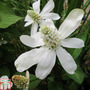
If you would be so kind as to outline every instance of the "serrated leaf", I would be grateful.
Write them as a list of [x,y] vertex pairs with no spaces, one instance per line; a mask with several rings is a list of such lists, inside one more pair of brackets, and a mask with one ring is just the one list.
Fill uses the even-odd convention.
[[76,82],[79,84],[81,84],[83,82],[85,75],[85,74],[82,69],[81,69],[79,65],[78,64],[77,69],[74,74],[66,74]]
[[2,2],[0,2],[0,28],[6,28],[11,25],[15,23],[19,20],[23,18],[14,14],[9,6]]

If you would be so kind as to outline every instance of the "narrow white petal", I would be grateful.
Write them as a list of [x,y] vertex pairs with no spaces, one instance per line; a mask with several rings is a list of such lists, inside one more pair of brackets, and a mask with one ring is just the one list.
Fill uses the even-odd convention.
[[39,14],[40,10],[40,0],[37,1],[33,3],[33,8],[35,12]]
[[45,6],[44,7],[41,13],[42,15],[46,13],[50,13],[48,12],[52,11],[53,7],[54,9],[54,4],[53,0],[49,0]]
[[54,13],[47,13],[43,15],[43,18],[46,19],[56,20],[60,19],[60,16],[58,14]]
[[64,21],[61,25],[59,29],[59,31],[61,39],[63,39],[67,37],[76,30],[78,26],[79,26],[84,14],[84,11],[80,9],[75,9],[71,11]]
[[15,64],[17,71],[22,72],[28,69],[32,66],[38,63],[40,59],[38,58],[40,58],[42,54],[45,50],[44,48],[40,48],[38,49],[34,49],[30,51],[24,53],[19,56],[16,60],[14,64]]
[[49,50],[45,52],[41,58],[41,59],[37,66],[35,74],[36,74],[36,75],[39,79],[43,79],[47,77],[47,76],[51,71],[55,64],[56,56],[56,55],[55,51],[51,50]]
[[74,60],[70,54],[64,49],[61,47],[57,50],[56,49],[57,56],[62,66],[65,70],[66,72],[70,74],[74,74],[74,73],[77,68],[77,66]]
[[43,40],[40,36],[40,33],[39,32],[35,34],[31,37],[27,35],[21,35],[20,38],[21,42],[25,45],[31,47],[43,46],[44,44]]
[[84,47],[84,41],[78,38],[67,38],[69,39],[65,39],[61,41],[61,45],[64,47],[75,48],[80,48]]
[[32,18],[27,14],[24,21],[26,21],[26,24],[24,25],[25,27],[33,23],[34,22]]
[[26,22],[27,23],[23,26],[25,27],[33,23],[33,21],[30,21]]
[[36,22],[34,22],[31,27],[31,35],[35,34],[37,31],[38,27],[38,23]]
[[24,21],[31,21],[32,22],[33,21],[34,22],[32,18],[27,14]]

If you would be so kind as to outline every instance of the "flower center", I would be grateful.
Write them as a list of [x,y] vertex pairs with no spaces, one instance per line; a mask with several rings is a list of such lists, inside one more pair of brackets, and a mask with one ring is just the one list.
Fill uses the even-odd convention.
[[41,19],[40,15],[35,12],[32,10],[28,10],[27,13],[34,21],[39,22],[40,18]]
[[42,26],[41,29],[42,36],[44,43],[45,41],[46,46],[52,49],[56,49],[60,44],[59,34],[58,34],[57,30],[50,29],[50,28],[46,26]]

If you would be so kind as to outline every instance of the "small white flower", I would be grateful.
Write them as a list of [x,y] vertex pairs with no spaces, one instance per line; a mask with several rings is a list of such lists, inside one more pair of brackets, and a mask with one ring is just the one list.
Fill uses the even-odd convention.
[[84,43],[83,40],[76,38],[67,38],[70,34],[74,32],[78,26],[79,26],[84,14],[84,11],[80,9],[76,9],[72,10],[65,20],[61,25],[58,31],[51,20],[46,20],[46,23],[41,27],[40,32],[37,33],[31,36],[31,37],[26,35],[22,35],[20,38],[21,42],[26,45],[30,47],[35,47],[42,46],[39,48],[37,48],[30,51],[24,53],[19,56],[15,62],[15,65],[17,69],[17,71],[22,72],[27,69],[36,64],[37,64],[36,72],[35,73],[38,78],[43,79],[50,73],[55,64],[56,58],[56,54],[62,66],[65,70],[66,72],[70,74],[74,74],[74,73],[77,68],[77,66],[72,56],[63,48],[60,46],[71,48],[79,48],[84,47]]
[[26,22],[25,27],[31,24],[32,24],[31,29],[31,35],[32,35],[37,32],[38,24],[42,25],[41,24],[43,23],[44,19],[58,20],[60,18],[58,14],[54,13],[50,13],[54,7],[54,3],[53,0],[49,0],[40,13],[40,0],[39,0],[35,2],[34,2],[32,6],[33,6],[33,10],[28,10],[27,12],[27,16],[26,14],[25,20]]

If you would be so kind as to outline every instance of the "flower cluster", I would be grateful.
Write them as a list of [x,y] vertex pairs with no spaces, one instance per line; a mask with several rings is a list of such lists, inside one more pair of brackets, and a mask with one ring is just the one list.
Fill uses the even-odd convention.
[[[71,11],[64,21],[60,26],[59,29],[56,28],[52,20],[57,20],[61,17],[58,14],[54,13],[51,12],[54,7],[54,3],[53,0],[49,0],[45,6],[40,13],[40,0],[34,2],[32,6],[33,6],[33,10],[28,10],[25,19],[26,23],[25,26],[32,24],[31,29],[31,34],[30,36],[26,35],[21,35],[20,38],[21,41],[24,45],[35,48],[31,50],[22,54],[16,59],[15,64],[17,71],[22,72],[28,69],[34,65],[37,64],[37,67],[35,72],[36,76],[40,79],[43,79],[47,77],[47,76],[51,71],[55,64],[57,55],[58,59],[60,62],[65,71],[70,74],[74,74],[74,73],[77,68],[77,66],[73,58],[63,47],[70,48],[80,48],[84,47],[84,41],[78,38],[68,38],[68,36],[72,34],[78,27],[80,24],[84,14],[84,11],[80,9],[75,9]],[[37,31],[38,25],[39,23],[39,31]],[[40,47],[41,48],[36,48],[36,47]]]
[[18,87],[16,88],[26,88],[28,86],[27,82],[28,84],[28,79],[25,77],[21,75],[14,75],[12,78],[13,83]]
[[33,10],[28,10],[27,12],[27,16],[26,14],[25,20],[26,22],[25,27],[31,24],[32,24],[31,29],[31,35],[35,34],[37,32],[38,24],[41,26],[45,19],[57,20],[61,17],[59,15],[55,13],[51,13],[51,11],[52,11],[54,7],[54,3],[53,0],[49,0],[40,13],[40,0],[39,0],[35,2],[34,2],[32,6],[33,8]]

